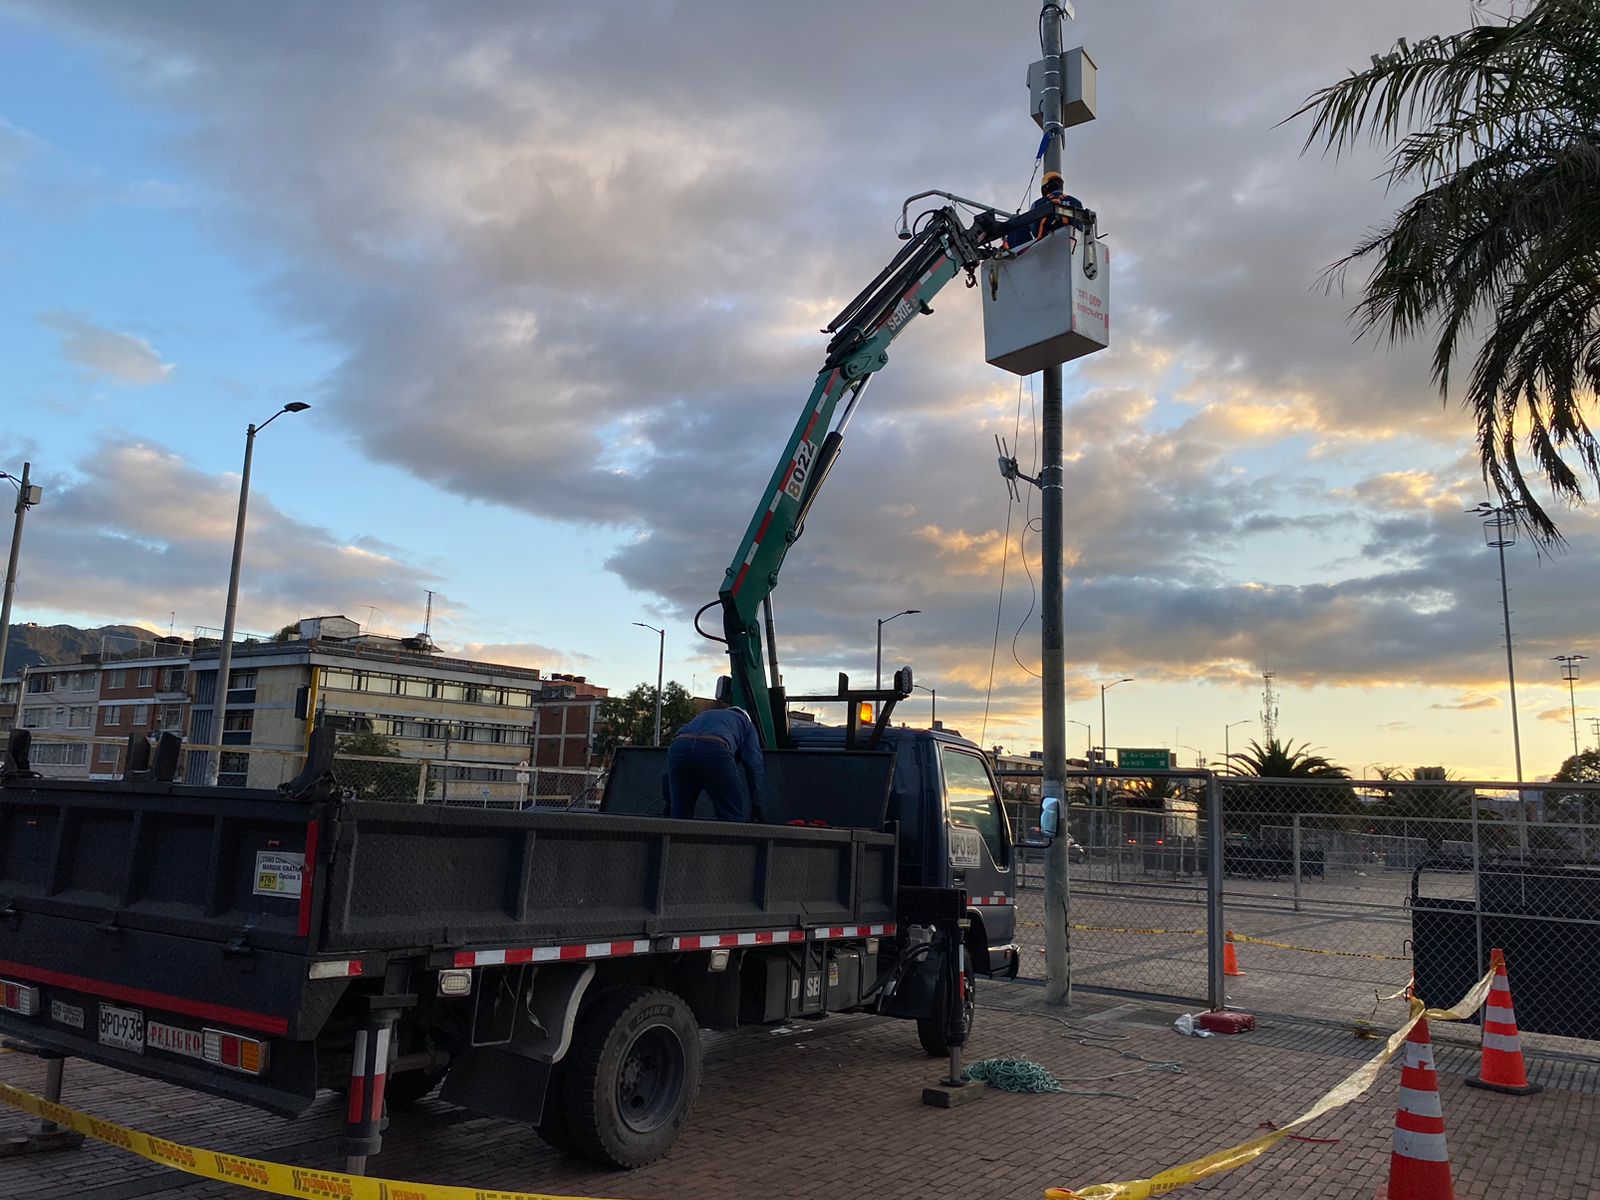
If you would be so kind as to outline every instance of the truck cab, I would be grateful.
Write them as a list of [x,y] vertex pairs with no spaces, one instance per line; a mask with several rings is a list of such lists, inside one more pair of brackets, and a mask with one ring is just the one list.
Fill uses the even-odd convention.
[[[891,726],[882,731],[878,749],[894,756],[885,824],[899,829],[899,882],[902,887],[957,887],[967,891],[969,928],[967,949],[976,973],[1016,976],[1019,961],[1016,943],[1016,869],[1012,833],[995,776],[985,755],[974,743],[946,731]],[[848,732],[834,726],[794,726],[790,732],[797,750],[843,750]]]

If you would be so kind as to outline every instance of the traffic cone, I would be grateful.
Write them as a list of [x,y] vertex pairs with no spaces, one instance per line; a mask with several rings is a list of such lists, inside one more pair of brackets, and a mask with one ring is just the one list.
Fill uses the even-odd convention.
[[1377,1193],[1377,1200],[1454,1200],[1443,1117],[1427,1019],[1419,1020],[1406,1038],[1399,1100],[1394,1126],[1390,1176],[1387,1186]]
[[1225,934],[1225,939],[1223,957],[1223,975],[1231,977],[1239,977],[1245,974],[1238,965],[1234,943],[1234,935],[1230,929]]
[[1515,1095],[1530,1095],[1543,1090],[1541,1085],[1530,1084],[1527,1078],[1503,950],[1496,948],[1491,950],[1491,963],[1496,973],[1484,1008],[1482,1027],[1482,1053],[1480,1078],[1466,1080],[1468,1086]]

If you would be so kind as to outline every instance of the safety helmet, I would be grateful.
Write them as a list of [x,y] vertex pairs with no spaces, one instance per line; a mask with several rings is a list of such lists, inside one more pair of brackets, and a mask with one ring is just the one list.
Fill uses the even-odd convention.
[[1064,179],[1060,173],[1052,170],[1045,173],[1041,183],[1041,194],[1047,195],[1053,192],[1064,190]]

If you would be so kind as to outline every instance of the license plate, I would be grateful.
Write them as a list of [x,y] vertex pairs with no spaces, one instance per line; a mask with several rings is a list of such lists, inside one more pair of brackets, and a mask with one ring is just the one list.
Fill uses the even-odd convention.
[[99,1028],[98,1039],[100,1043],[136,1053],[143,1054],[145,1046],[145,1019],[142,1011],[99,1004]]

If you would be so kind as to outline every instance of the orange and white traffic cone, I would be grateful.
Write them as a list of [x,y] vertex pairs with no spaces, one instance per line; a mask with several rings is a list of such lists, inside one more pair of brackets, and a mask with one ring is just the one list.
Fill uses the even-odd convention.
[[1223,975],[1231,977],[1239,977],[1245,974],[1238,965],[1234,943],[1234,935],[1230,929],[1225,934],[1223,957]]
[[1427,1019],[1421,1019],[1413,1028],[1405,1041],[1400,1096],[1395,1119],[1390,1175],[1387,1186],[1377,1193],[1377,1200],[1454,1200],[1443,1117]]
[[1528,1083],[1503,950],[1496,948],[1491,950],[1490,962],[1496,973],[1484,1008],[1482,1026],[1482,1053],[1480,1078],[1465,1081],[1470,1086],[1515,1095],[1530,1095],[1543,1090],[1541,1085]]

